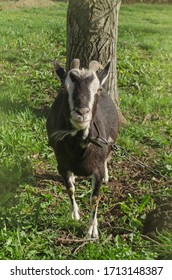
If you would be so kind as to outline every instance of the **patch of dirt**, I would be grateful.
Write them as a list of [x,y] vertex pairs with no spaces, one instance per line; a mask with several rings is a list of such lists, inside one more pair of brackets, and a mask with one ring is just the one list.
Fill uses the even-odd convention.
[[[114,163],[110,163],[109,168],[110,180],[108,185],[108,189],[101,193],[101,200],[100,204],[105,206],[105,208],[103,213],[104,217],[100,227],[114,236],[118,234],[124,234],[127,232],[125,228],[121,228],[120,220],[124,215],[123,211],[121,210],[120,203],[128,200],[128,196],[131,195],[136,198],[138,197],[138,203],[142,196],[149,193],[154,200],[156,205],[156,210],[145,209],[144,212],[146,218],[143,229],[144,234],[152,237],[156,232],[157,228],[160,232],[163,229],[170,231],[172,230],[171,224],[172,218],[172,206],[171,201],[168,201],[168,197],[161,196],[162,189],[170,189],[171,183],[160,176],[160,174],[152,174],[151,170],[143,167],[133,162],[131,162],[124,159]],[[44,166],[36,166],[35,175],[36,187],[42,190],[46,189],[47,184],[54,186],[58,184],[63,188],[65,194],[65,187],[61,178],[59,175],[54,174],[52,170]],[[65,228],[62,230],[66,230],[67,235],[69,228]],[[78,232],[78,236],[82,236],[82,232]],[[79,178],[77,184],[81,184]],[[66,236],[66,237],[68,241],[68,236]]]
[[17,1],[6,1],[6,5],[5,3],[3,7],[2,6],[3,11],[5,9],[12,9],[29,8],[33,8],[46,7],[54,5],[54,2],[50,0],[19,0]]
[[156,235],[157,231],[160,232],[164,229],[172,233],[172,200],[170,197],[166,202],[162,202],[158,204],[156,209],[148,213],[147,217],[146,218],[144,226],[143,233],[152,237],[153,239]]

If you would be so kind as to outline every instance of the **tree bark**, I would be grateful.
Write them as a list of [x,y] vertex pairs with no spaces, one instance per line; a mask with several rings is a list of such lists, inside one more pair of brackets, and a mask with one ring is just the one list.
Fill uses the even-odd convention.
[[[117,47],[118,25],[118,18],[121,1],[122,0],[69,0],[68,12],[67,17],[67,56],[66,69],[68,72],[70,65],[71,61],[75,58],[79,58],[81,63],[81,67],[88,67],[89,62],[92,60],[96,60],[104,66],[110,61],[111,61],[110,71],[108,80],[106,84],[106,89],[118,106],[117,74],[116,67],[116,51]],[[121,113],[119,108],[119,113],[122,123],[125,123],[125,120]]]

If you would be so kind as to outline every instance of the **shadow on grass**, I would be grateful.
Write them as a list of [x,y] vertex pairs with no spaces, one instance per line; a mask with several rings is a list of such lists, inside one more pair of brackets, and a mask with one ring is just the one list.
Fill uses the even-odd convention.
[[0,108],[1,112],[2,112],[6,114],[10,112],[15,113],[17,113],[24,110],[27,106],[28,108],[28,103],[23,101],[22,102],[18,102],[10,100],[8,97],[3,98],[5,99],[0,100]]
[[56,175],[52,173],[46,173],[38,174],[38,173],[33,176],[34,180],[34,184],[36,188],[37,187],[41,189],[46,188],[47,188],[48,183],[49,184],[53,186],[60,185],[62,185],[63,187],[64,183],[61,176],[57,174],[58,175]]
[[49,104],[41,104],[38,108],[31,106],[32,105],[32,101],[31,104],[30,104],[26,101],[19,102],[10,100],[11,99],[5,98],[1,100],[0,101],[0,111],[6,114],[11,113],[17,114],[26,110],[27,109],[31,111],[35,116],[39,118],[46,117],[48,117],[47,116],[50,106]]
[[0,194],[1,192],[0,201],[0,207],[8,207],[9,203],[11,205],[14,201],[14,196],[15,198],[16,191],[20,184],[27,181],[27,182],[31,180],[32,174],[32,169],[30,160],[27,158],[21,158],[17,156],[12,159],[8,160],[8,158],[4,159],[3,164],[3,166],[1,166],[0,173]]

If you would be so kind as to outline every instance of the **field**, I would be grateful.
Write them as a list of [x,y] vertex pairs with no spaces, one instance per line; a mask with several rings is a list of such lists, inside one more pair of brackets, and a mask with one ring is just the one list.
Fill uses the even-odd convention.
[[[0,259],[126,259],[130,260],[151,259],[172,259],[172,233],[170,229],[170,221],[162,232],[158,230],[155,237],[155,229],[147,227],[145,221],[148,213],[155,209],[160,209],[161,204],[169,201],[171,197],[172,162],[171,143],[172,131],[172,100],[171,96],[172,50],[171,16],[172,6],[168,5],[140,5],[122,6],[120,13],[117,66],[121,108],[128,122],[128,126],[120,129],[117,146],[121,147],[114,154],[110,167],[110,184],[102,186],[101,197],[98,214],[100,239],[96,241],[76,243],[68,241],[74,238],[79,239],[84,238],[90,213],[89,200],[91,188],[90,183],[85,180],[78,180],[77,185],[76,197],[79,204],[82,218],[80,222],[75,222],[70,219],[69,202],[62,181],[56,170],[56,163],[53,152],[48,144],[45,126],[47,112],[55,97],[60,86],[53,72],[53,60],[56,59],[65,65],[66,23],[67,4],[63,3],[57,3],[53,6],[36,8],[4,9],[0,11],[1,22],[0,39],[0,154]],[[161,219],[166,216],[171,217],[171,209],[169,213],[163,212]]]

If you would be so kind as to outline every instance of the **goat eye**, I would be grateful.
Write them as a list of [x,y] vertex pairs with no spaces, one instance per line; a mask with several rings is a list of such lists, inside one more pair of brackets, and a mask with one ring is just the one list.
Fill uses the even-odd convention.
[[98,90],[98,94],[100,94],[102,92],[103,88],[101,86]]

